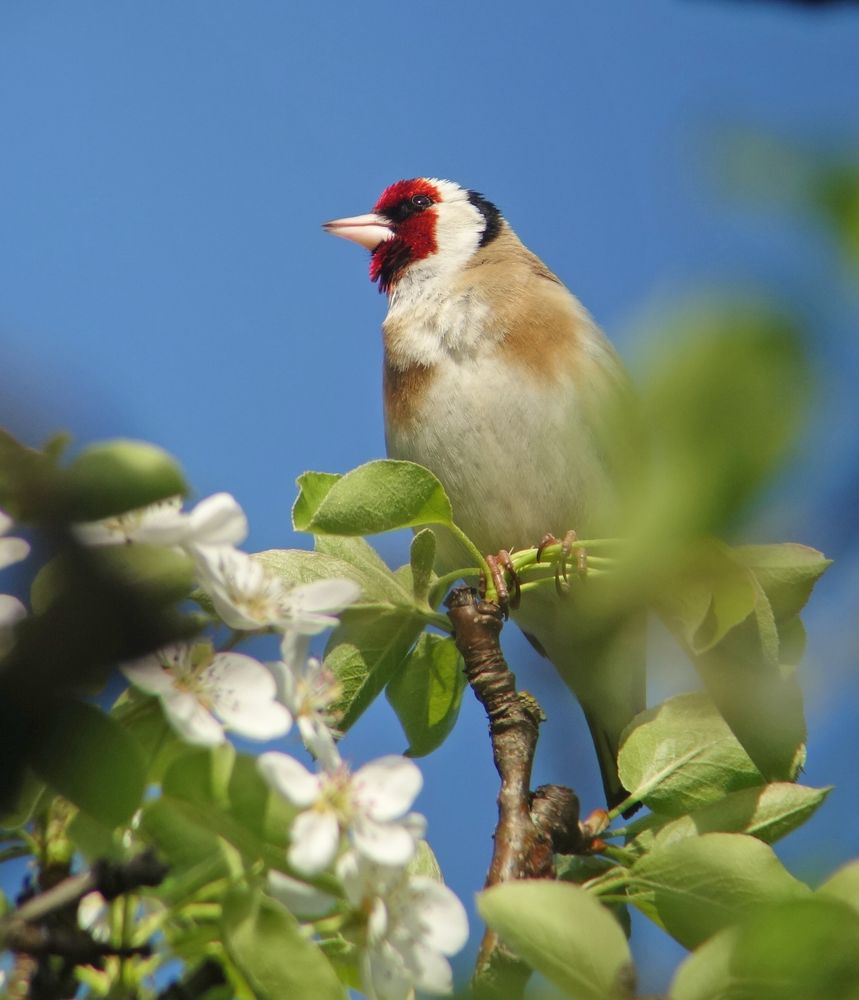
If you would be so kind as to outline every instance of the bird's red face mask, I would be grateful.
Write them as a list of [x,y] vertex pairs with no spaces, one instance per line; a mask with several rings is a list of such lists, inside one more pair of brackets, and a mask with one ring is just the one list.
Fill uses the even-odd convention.
[[326,231],[353,241],[371,250],[370,279],[379,283],[379,290],[387,293],[406,267],[436,252],[436,213],[433,207],[441,201],[440,193],[435,186],[422,179],[398,181],[385,190],[374,207],[374,211],[366,215],[334,220],[323,225]]

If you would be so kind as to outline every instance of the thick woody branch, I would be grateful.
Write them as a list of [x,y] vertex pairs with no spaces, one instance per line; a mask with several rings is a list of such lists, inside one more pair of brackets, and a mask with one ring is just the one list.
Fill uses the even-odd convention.
[[[458,649],[464,658],[466,677],[487,714],[495,765],[501,780],[493,854],[485,887],[516,879],[554,878],[553,852],[582,844],[578,823],[578,801],[572,791],[556,786],[544,786],[531,795],[530,780],[542,711],[532,696],[516,690],[515,679],[499,647],[504,614],[498,604],[481,599],[475,590],[465,587],[454,590],[446,602]],[[492,930],[486,930],[478,957],[475,978],[480,995],[513,997],[522,993],[530,971],[503,947]]]

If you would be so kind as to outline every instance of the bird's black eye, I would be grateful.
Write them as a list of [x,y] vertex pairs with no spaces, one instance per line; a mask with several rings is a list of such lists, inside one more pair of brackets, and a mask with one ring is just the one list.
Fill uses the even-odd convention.
[[412,207],[418,210],[423,210],[430,207],[433,203],[432,199],[428,196],[424,194],[417,194],[411,197],[410,202]]

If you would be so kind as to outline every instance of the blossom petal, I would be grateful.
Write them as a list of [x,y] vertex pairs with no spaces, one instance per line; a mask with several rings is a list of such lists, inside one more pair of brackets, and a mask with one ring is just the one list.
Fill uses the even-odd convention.
[[397,755],[388,755],[366,764],[356,771],[352,783],[354,797],[369,817],[382,822],[401,817],[411,806],[421,789],[423,780],[420,770],[412,761]]
[[244,654],[232,652],[215,654],[202,676],[206,685],[238,698],[243,696],[256,700],[272,699],[276,696],[277,688],[275,679],[269,668],[254,658]]
[[226,741],[223,728],[211,713],[207,711],[195,696],[187,692],[172,692],[161,696],[161,702],[168,720],[179,735],[190,744],[201,746],[216,746]]
[[414,976],[414,984],[417,989],[435,995],[445,995],[452,992],[452,970],[450,964],[444,956],[433,948],[428,946],[423,941],[414,941],[408,951],[409,964]]
[[248,523],[246,515],[234,497],[230,493],[220,492],[200,501],[188,515],[190,531],[190,541],[195,545],[235,545],[244,541],[248,533]]
[[299,814],[294,821],[290,832],[291,842],[287,855],[290,864],[298,870],[310,874],[318,873],[326,868],[334,859],[339,843],[340,833],[336,815],[330,810],[322,811],[308,810]]
[[330,578],[294,586],[288,592],[291,603],[303,611],[318,612],[334,614],[351,604],[360,596],[361,588],[356,582],[343,578]]
[[354,819],[350,829],[351,836],[356,851],[374,863],[389,866],[401,866],[407,864],[415,854],[416,842],[409,829],[398,823],[379,823],[365,817]]
[[157,654],[153,654],[135,662],[121,665],[120,669],[125,676],[133,685],[146,693],[159,696],[166,695],[175,690],[175,676],[168,670],[164,669],[162,662]]
[[320,793],[321,779],[307,770],[300,762],[285,754],[275,751],[270,751],[259,756],[257,763],[260,772],[265,780],[281,795],[296,806],[307,807],[316,801]]
[[273,700],[263,704],[246,704],[225,708],[220,705],[215,706],[216,714],[229,729],[246,738],[263,741],[275,739],[286,734],[292,726],[292,716],[282,704]]
[[20,600],[12,595],[0,594],[0,628],[11,628],[21,619],[26,617],[27,612],[25,607]]
[[447,886],[426,876],[410,876],[408,894],[413,902],[409,909],[416,914],[420,914],[421,937],[427,945],[447,955],[453,955],[464,946],[468,938],[468,921],[465,909],[458,897]]
[[406,965],[401,954],[385,939],[369,948],[366,954],[363,973],[368,994],[381,1000],[409,1000],[413,995],[414,977]]
[[29,543],[22,539],[15,537],[10,537],[6,538],[0,538],[0,569],[4,569],[8,566],[21,561],[26,558],[30,551],[30,547]]

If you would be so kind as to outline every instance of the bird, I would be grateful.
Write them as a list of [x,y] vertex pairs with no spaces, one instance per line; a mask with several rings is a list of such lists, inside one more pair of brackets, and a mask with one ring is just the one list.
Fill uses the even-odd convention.
[[[581,539],[620,534],[625,510],[634,499],[636,468],[640,455],[631,382],[614,348],[581,303],[540,259],[524,245],[498,208],[482,194],[449,180],[426,177],[396,181],[384,190],[370,213],[325,222],[324,230],[370,250],[369,277],[388,298],[388,311],[382,325],[385,436],[388,457],[418,463],[436,474],[450,498],[455,522],[484,554],[528,547],[573,529]],[[551,586],[526,593],[512,616],[536,649],[550,660],[581,705],[593,739],[608,806],[617,806],[628,796],[618,776],[617,757],[621,732],[645,706],[644,628],[640,615],[608,610],[585,585],[564,598]],[[470,565],[454,537],[439,531],[439,565],[447,569]]]

